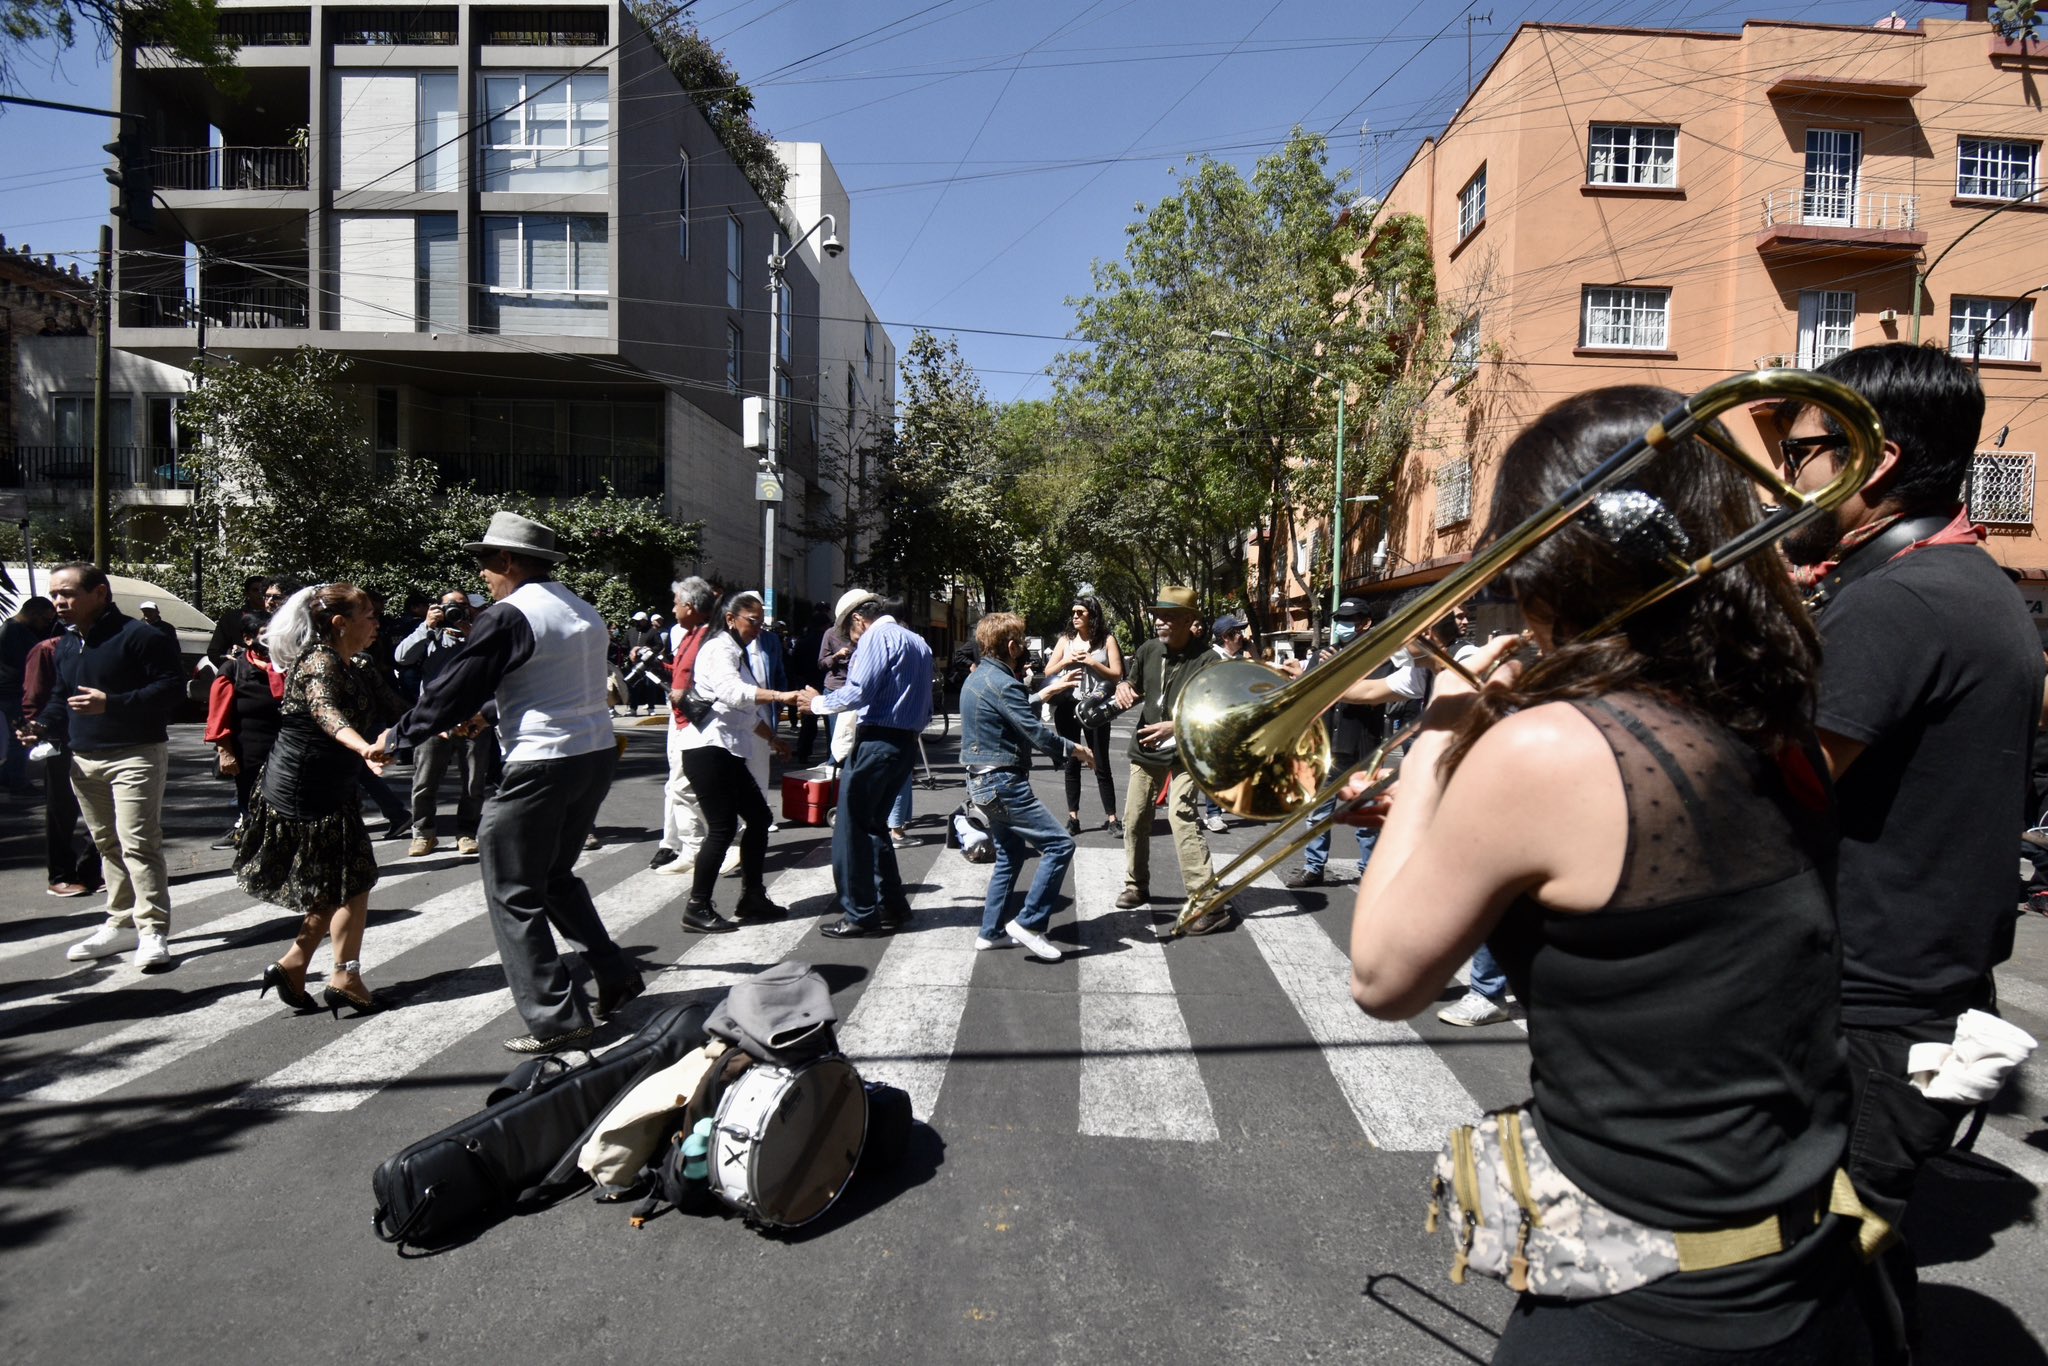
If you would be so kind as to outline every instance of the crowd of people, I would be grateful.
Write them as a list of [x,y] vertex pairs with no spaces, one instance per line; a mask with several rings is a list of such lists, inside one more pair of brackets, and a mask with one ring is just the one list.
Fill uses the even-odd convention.
[[[1463,608],[1414,636],[1383,668],[1350,681],[1326,720],[1340,764],[1409,734],[1399,780],[1360,829],[1349,990],[1362,1010],[1397,1020],[1429,1009],[1467,963],[1469,987],[1440,1017],[1468,1027],[1526,1014],[1533,1098],[1496,1118],[1500,1147],[1466,1147],[1474,1188],[1496,1178],[1526,1212],[1508,1279],[1521,1293],[1496,1361],[1906,1361],[1916,1329],[1913,1260],[1900,1232],[1917,1176],[1986,1094],[1942,1086],[1926,1059],[1997,1008],[1992,971],[2014,946],[2013,833],[2036,823],[2031,761],[2048,704],[2038,633],[1959,502],[1984,404],[1969,369],[1936,350],[1893,345],[1854,350],[1821,368],[1876,407],[1884,451],[1861,490],[1785,543],[1595,632],[1684,557],[1723,543],[1761,516],[1755,486],[1699,440],[1676,442],[1629,483],[1659,509],[1657,553],[1581,518],[1513,563],[1496,583],[1527,629],[1478,640]],[[933,651],[879,593],[854,587],[796,640],[766,621],[762,595],[680,579],[669,614],[644,611],[616,631],[551,576],[562,555],[544,524],[501,512],[469,550],[490,597],[419,595],[395,623],[357,586],[249,580],[244,609],[221,620],[209,736],[235,785],[234,872],[246,891],[301,914],[299,933],[259,980],[295,1010],[379,1010],[358,961],[377,864],[360,806],[399,755],[411,754],[414,799],[386,825],[435,851],[443,774],[457,771],[456,852],[478,856],[490,920],[525,1033],[505,1046],[537,1053],[575,1045],[645,987],[575,873],[621,753],[614,713],[665,715],[668,761],[655,869],[689,877],[682,928],[711,935],[788,913],[767,891],[769,756],[809,763],[821,730],[838,781],[829,939],[894,935],[914,917],[897,859],[936,691]],[[1074,597],[1066,631],[1034,662],[1022,617],[983,615],[969,666],[956,670],[968,808],[993,849],[977,947],[1063,958],[1050,930],[1080,833],[1085,770],[1125,860],[1116,910],[1177,916],[1150,855],[1160,805],[1185,896],[1210,883],[1220,813],[1190,778],[1175,740],[1177,702],[1201,671],[1250,656],[1246,622],[1205,618],[1194,589],[1167,585],[1149,603],[1152,635],[1126,654],[1093,596]],[[160,833],[168,719],[184,688],[175,641],[118,608],[98,567],[70,564],[0,632],[0,681],[16,741],[0,780],[18,785],[32,746],[47,785],[52,895],[106,890],[105,922],[67,954],[85,962],[130,949],[145,969],[169,961],[172,914]],[[1484,540],[1519,524],[1680,401],[1668,391],[1633,385],[1584,393],[1541,414],[1503,452]],[[1851,438],[1822,409],[1781,410],[1784,478],[1808,492],[1835,476]],[[1288,670],[1322,669],[1372,623],[1370,603],[1340,603],[1329,647]],[[1286,884],[1297,893],[1331,881],[1327,830]],[[1063,770],[1063,818],[1031,786],[1034,753]],[[1226,900],[1181,925],[1195,937],[1232,929],[1240,911]],[[1116,711],[1130,731],[1120,808],[1108,749]],[[323,938],[334,962],[316,1001],[305,975]],[[564,964],[558,934],[579,950],[594,998]],[[1541,1201],[1573,1218],[1531,1239]],[[1464,1175],[1430,1197],[1472,1208]],[[728,917],[714,898],[723,873],[741,879]],[[1466,1217],[1456,1265],[1481,1265]],[[82,812],[94,849],[80,853],[69,832]]]

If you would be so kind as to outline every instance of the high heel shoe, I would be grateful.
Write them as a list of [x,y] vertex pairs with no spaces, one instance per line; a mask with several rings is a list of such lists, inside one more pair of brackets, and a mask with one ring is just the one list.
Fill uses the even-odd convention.
[[264,969],[259,988],[259,999],[268,991],[274,988],[282,1002],[299,1012],[310,1012],[319,1008],[309,993],[302,988],[293,986],[286,971],[278,964],[273,963]]
[[[343,1006],[350,1007],[360,1014],[370,1014],[380,1012],[384,1007],[383,1003],[373,992],[365,991],[361,997],[330,984],[323,987],[321,1001],[337,1019]],[[338,972],[356,974],[360,980],[360,963],[354,960],[336,965]]]

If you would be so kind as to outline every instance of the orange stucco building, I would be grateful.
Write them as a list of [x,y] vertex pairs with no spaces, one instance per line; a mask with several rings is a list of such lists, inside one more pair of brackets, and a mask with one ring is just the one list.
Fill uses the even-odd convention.
[[[1441,135],[1423,143],[1386,196],[1385,211],[1417,214],[1429,225],[1441,298],[1461,321],[1453,373],[1430,394],[1418,440],[1380,504],[1356,504],[1346,540],[1345,591],[1376,595],[1436,579],[1465,560],[1484,521],[1493,462],[1527,418],[1567,395],[1606,384],[1648,381],[1688,393],[1730,374],[1768,365],[1812,365],[1850,346],[1915,338],[1978,353],[1989,404],[1970,501],[1999,561],[2018,571],[2038,613],[2048,582],[2048,544],[2035,520],[2035,455],[2048,441],[2048,397],[2033,322],[2048,291],[2048,186],[2040,166],[2048,53],[2002,42],[1985,23],[1958,19],[1875,29],[1754,20],[1732,34],[1539,24],[1523,25]],[[1775,455],[1769,413],[1733,411],[1723,421],[1758,455]],[[1926,283],[1916,324],[1914,280]]]

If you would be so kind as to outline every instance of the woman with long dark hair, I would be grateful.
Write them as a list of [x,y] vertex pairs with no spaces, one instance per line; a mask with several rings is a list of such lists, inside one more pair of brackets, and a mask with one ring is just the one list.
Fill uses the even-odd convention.
[[735,909],[737,919],[773,919],[786,913],[770,899],[765,886],[764,861],[771,815],[760,787],[749,770],[749,757],[758,744],[787,759],[790,749],[762,718],[761,709],[800,701],[802,693],[761,687],[747,658],[747,650],[764,628],[764,604],[758,593],[742,592],[729,596],[719,609],[719,627],[705,640],[696,657],[692,685],[684,706],[698,708],[678,740],[683,770],[703,810],[707,832],[694,865],[692,890],[681,917],[686,932],[724,933],[738,927],[716,913],[712,895],[725,854],[743,820],[746,828],[740,837],[742,892]]
[[239,629],[239,650],[224,661],[215,690],[227,694],[217,725],[210,716],[207,739],[216,745],[220,771],[235,783],[237,820],[218,847],[234,847],[236,835],[248,815],[256,786],[282,723],[283,673],[275,665],[263,640],[264,618],[254,613],[243,613]]
[[304,1012],[318,1008],[305,986],[308,963],[322,940],[331,936],[333,965],[320,1002],[336,1013],[345,1005],[367,1014],[382,1007],[362,981],[359,956],[370,890],[379,876],[373,848],[360,814],[359,773],[381,774],[384,764],[371,758],[377,736],[404,711],[403,703],[378,671],[358,658],[374,640],[380,623],[367,595],[350,583],[329,583],[296,591],[269,622],[264,635],[273,663],[286,673],[280,727],[236,840],[235,872],[240,886],[251,895],[303,914],[300,932],[282,958],[264,970],[260,992],[275,988],[284,1003]]
[[[1455,970],[1483,941],[1492,947],[1529,1015],[1533,1099],[1519,1112],[1525,1158],[1641,1235],[1594,1246],[1595,1270],[1617,1274],[1584,1297],[1524,1292],[1498,1345],[1496,1362],[1863,1361],[1871,1348],[1848,1291],[1857,1256],[1853,1223],[1831,1210],[1846,1137],[1848,1091],[1838,1013],[1839,961],[1825,868],[1830,853],[1810,743],[1817,637],[1778,556],[1760,553],[1595,636],[1586,632],[1667,574],[1668,554],[1700,554],[1761,517],[1753,485],[1696,439],[1656,457],[1631,483],[1519,560],[1497,581],[1519,604],[1542,658],[1525,670],[1506,662],[1481,691],[1445,671],[1408,756],[1358,896],[1351,941],[1353,997],[1374,1016],[1406,1019],[1434,1003]],[[1677,393],[1633,385],[1584,393],[1543,413],[1503,453],[1486,538],[1495,540],[1681,402]],[[1522,642],[1510,636],[1483,648],[1473,665],[1482,676]],[[1676,1247],[1668,1266],[1643,1250]],[[1530,1283],[1557,1286],[1537,1264]]]
[[[1125,676],[1121,646],[1108,628],[1099,600],[1086,594],[1074,597],[1067,628],[1059,635],[1045,669],[1048,677],[1056,680],[1064,676],[1074,679],[1073,687],[1050,698],[1054,727],[1060,737],[1100,755],[1108,753],[1110,722],[1106,717],[1094,726],[1083,727],[1076,712],[1080,699],[1110,693]],[[1078,834],[1082,762],[1072,756],[1064,764],[1068,834]],[[1096,786],[1106,817],[1104,829],[1121,832],[1111,767],[1106,762],[1095,765]]]

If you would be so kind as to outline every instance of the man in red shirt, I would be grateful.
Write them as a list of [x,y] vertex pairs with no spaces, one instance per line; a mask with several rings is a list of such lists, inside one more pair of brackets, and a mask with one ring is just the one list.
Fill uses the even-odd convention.
[[[707,829],[703,812],[682,768],[680,736],[690,723],[680,705],[693,680],[696,655],[708,634],[717,599],[716,590],[701,577],[691,576],[672,584],[677,625],[682,628],[670,669],[671,722],[667,733],[668,781],[665,785],[661,842],[649,866],[662,874],[681,875],[691,873]],[[721,867],[722,874],[738,867],[739,854],[736,842],[727,857],[732,868]]]

